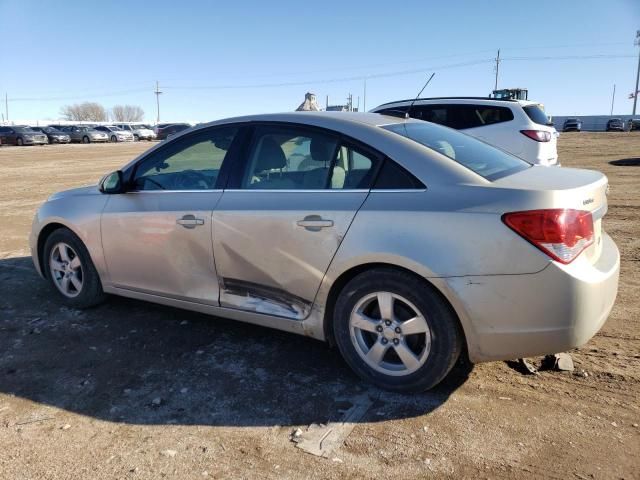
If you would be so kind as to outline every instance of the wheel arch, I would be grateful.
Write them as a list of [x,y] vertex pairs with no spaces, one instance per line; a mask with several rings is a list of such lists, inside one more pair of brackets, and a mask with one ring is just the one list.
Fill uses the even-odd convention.
[[432,280],[437,280],[427,278],[408,268],[393,264],[382,262],[373,262],[356,265],[350,268],[341,273],[332,284],[330,288],[326,299],[323,318],[323,332],[326,340],[332,347],[336,345],[333,330],[333,314],[338,297],[348,282],[360,274],[376,268],[387,268],[402,272],[408,273],[424,284],[440,297],[450,309],[452,313],[458,322],[458,326],[463,337],[463,354],[467,357],[467,328],[465,328],[466,321],[463,320],[464,315],[454,307],[454,303]]

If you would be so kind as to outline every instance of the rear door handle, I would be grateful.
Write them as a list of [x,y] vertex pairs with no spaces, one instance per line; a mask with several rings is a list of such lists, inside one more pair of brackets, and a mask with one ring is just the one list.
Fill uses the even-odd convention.
[[204,220],[200,218],[197,218],[193,215],[189,214],[182,217],[176,220],[176,223],[184,227],[185,228],[192,229],[200,225],[204,225]]
[[306,229],[310,231],[318,231],[323,228],[333,227],[334,223],[333,221],[328,219],[324,219],[319,215],[308,215],[302,220],[297,221],[297,225]]

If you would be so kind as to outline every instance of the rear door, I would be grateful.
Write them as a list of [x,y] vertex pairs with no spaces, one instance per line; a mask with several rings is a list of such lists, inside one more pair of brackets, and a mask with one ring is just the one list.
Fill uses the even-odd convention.
[[234,125],[210,128],[169,142],[140,160],[132,172],[129,192],[110,196],[102,216],[101,227],[104,254],[111,283],[119,288],[217,306],[219,289],[212,249],[212,212],[222,195],[221,172],[223,164],[233,156],[232,147],[238,129]]
[[220,306],[300,320],[307,317],[323,276],[358,210],[368,195],[371,181],[380,161],[377,154],[346,142],[337,135],[310,127],[266,124],[254,127],[252,139],[242,155],[242,166],[235,171],[213,215],[214,253],[221,286]]

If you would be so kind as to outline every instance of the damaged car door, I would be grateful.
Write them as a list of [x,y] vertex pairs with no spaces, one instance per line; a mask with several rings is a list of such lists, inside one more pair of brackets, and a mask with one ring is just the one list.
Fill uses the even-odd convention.
[[124,193],[110,195],[101,220],[103,250],[111,283],[115,288],[217,306],[219,292],[212,245],[212,212],[222,195],[223,162],[226,166],[233,155],[232,145],[238,129],[232,126],[205,129],[179,137],[151,152],[136,163],[128,175],[129,181]]
[[230,182],[213,214],[214,252],[220,283],[220,305],[225,307],[301,320],[307,317],[323,277],[354,217],[368,194],[370,179],[380,160],[374,155],[347,146],[339,136],[324,130],[287,124],[262,124],[254,127],[251,140],[239,156],[238,166],[231,175]]

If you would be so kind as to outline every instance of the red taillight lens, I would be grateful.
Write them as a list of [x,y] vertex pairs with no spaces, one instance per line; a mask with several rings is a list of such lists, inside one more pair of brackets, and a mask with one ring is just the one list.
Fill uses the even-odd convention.
[[552,135],[549,131],[531,130],[521,130],[521,133],[533,140],[540,142],[547,142],[551,141]]
[[593,219],[591,212],[569,209],[544,209],[503,214],[502,219],[505,224],[528,241],[554,259],[564,264],[570,263],[586,248],[593,243],[594,237]]

